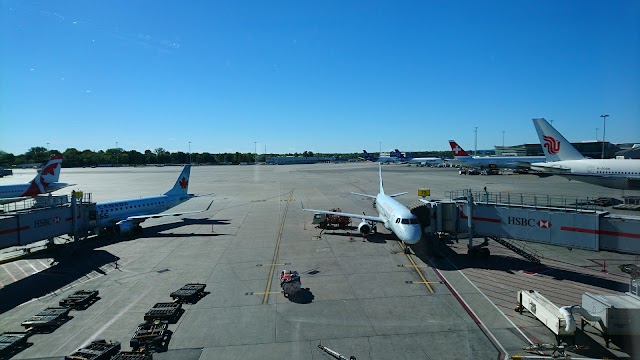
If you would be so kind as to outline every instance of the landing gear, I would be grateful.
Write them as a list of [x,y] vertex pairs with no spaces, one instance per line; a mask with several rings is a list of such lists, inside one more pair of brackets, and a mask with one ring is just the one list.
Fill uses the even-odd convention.
[[404,250],[404,254],[411,255],[413,254],[410,247],[406,244],[407,243],[402,242],[403,246],[402,246]]

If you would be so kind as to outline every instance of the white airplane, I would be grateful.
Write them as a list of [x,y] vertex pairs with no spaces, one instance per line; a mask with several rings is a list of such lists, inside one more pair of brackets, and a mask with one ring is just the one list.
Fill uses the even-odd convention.
[[546,158],[542,156],[471,156],[453,140],[448,140],[454,156],[454,160],[450,160],[451,163],[465,167],[474,168],[499,168],[520,169],[524,168],[528,169],[533,162],[543,162]]
[[444,160],[438,157],[420,157],[412,158],[408,157],[397,149],[394,150],[398,159],[403,163],[420,165],[421,166],[435,166],[440,165],[445,163]]
[[372,230],[376,232],[375,223],[382,223],[386,229],[391,231],[403,242],[407,244],[416,244],[421,238],[421,228],[416,216],[412,214],[408,208],[392,198],[408,193],[404,192],[390,195],[384,194],[381,166],[379,162],[379,167],[380,187],[379,192],[376,196],[352,192],[352,194],[363,196],[374,199],[374,205],[380,216],[371,216],[356,214],[302,208],[303,210],[316,213],[337,215],[360,219],[362,220],[358,226],[358,231],[364,235],[369,234]]
[[71,185],[71,184],[58,182],[63,158],[62,155],[54,155],[37,173],[35,177],[30,182],[21,184],[0,185],[0,204],[4,204],[21,201],[58,190]]
[[628,159],[592,159],[586,158],[581,154],[554,128],[544,118],[538,118],[533,121],[547,161],[546,163],[534,163],[530,166],[534,170],[560,176],[570,179],[611,188],[640,190],[640,160]]
[[96,234],[98,234],[100,229],[106,229],[121,234],[127,233],[133,231],[138,232],[142,230],[140,223],[150,218],[158,218],[168,216],[180,216],[186,214],[193,214],[208,211],[213,201],[209,205],[206,210],[171,213],[161,213],[184,202],[196,196],[193,194],[188,194],[188,188],[191,165],[186,164],[171,190],[162,195],[148,197],[128,199],[106,202],[101,202],[96,204],[97,215]]

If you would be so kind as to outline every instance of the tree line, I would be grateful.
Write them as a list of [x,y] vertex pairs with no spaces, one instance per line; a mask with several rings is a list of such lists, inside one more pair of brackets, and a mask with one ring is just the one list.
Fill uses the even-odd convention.
[[143,153],[136,150],[125,150],[121,148],[113,148],[99,151],[85,150],[81,151],[75,148],[69,148],[61,152],[55,149],[49,150],[44,147],[31,147],[26,153],[18,155],[11,154],[0,150],[0,166],[7,168],[18,165],[33,164],[40,164],[49,160],[52,155],[63,154],[63,167],[110,166],[126,165],[130,166],[143,165],[172,164],[182,164],[190,162],[196,164],[237,164],[242,163],[265,162],[267,157],[280,156],[329,156],[325,154],[316,154],[310,151],[280,155],[276,154],[233,153],[219,153],[215,154],[206,152],[200,153],[170,152],[161,147],[154,150],[147,150]]
[[[359,153],[324,154],[307,151],[300,153],[275,154],[233,153],[210,153],[206,152],[200,153],[170,152],[161,147],[154,150],[147,150],[143,153],[136,150],[125,150],[121,148],[113,148],[99,151],[85,150],[81,151],[75,148],[69,148],[62,152],[55,150],[49,150],[44,147],[31,147],[26,153],[18,155],[11,154],[0,150],[0,166],[7,168],[19,165],[44,163],[53,155],[62,154],[64,158],[63,167],[117,166],[130,166],[191,163],[196,164],[237,164],[242,163],[265,162],[267,157],[282,156],[303,156],[307,157],[322,156],[331,156],[341,160],[359,159],[363,155]],[[451,157],[451,152],[441,151],[443,152],[413,153],[415,157],[428,155],[432,156]]]

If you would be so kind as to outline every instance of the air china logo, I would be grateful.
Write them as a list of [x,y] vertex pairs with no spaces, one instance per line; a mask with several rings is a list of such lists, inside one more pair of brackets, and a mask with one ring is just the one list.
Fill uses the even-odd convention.
[[554,139],[553,137],[549,136],[544,136],[543,138],[545,142],[546,143],[542,146],[547,149],[548,153],[553,155],[558,153],[560,149],[560,142]]
[[188,184],[188,181],[184,176],[179,182],[180,187],[183,189],[185,189],[186,188]]

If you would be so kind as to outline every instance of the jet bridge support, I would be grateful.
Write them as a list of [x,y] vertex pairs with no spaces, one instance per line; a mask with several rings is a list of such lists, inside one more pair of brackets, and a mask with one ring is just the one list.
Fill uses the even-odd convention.
[[[448,233],[457,238],[459,233],[467,233],[469,254],[485,256],[489,255],[485,246],[490,238],[510,239],[598,251],[603,250],[611,250],[625,253],[640,254],[640,217],[617,215],[612,214],[597,207],[587,200],[561,198],[557,199],[545,195],[517,194],[509,194],[508,199],[502,193],[478,192],[467,190],[451,193],[451,199],[447,201],[434,201],[421,199],[409,207],[421,223],[425,234],[430,235]],[[486,241],[475,246],[472,239],[481,237]],[[517,201],[506,201],[514,198]]]
[[[0,249],[15,247],[22,247],[61,236],[66,235],[72,236],[74,240],[85,235],[95,226],[96,216],[95,203],[91,202],[91,195],[73,191],[70,196],[63,196],[66,200],[57,199],[52,201],[51,195],[45,195],[49,200],[36,199],[25,202],[22,206],[0,216]],[[45,207],[34,207],[38,204]]]

